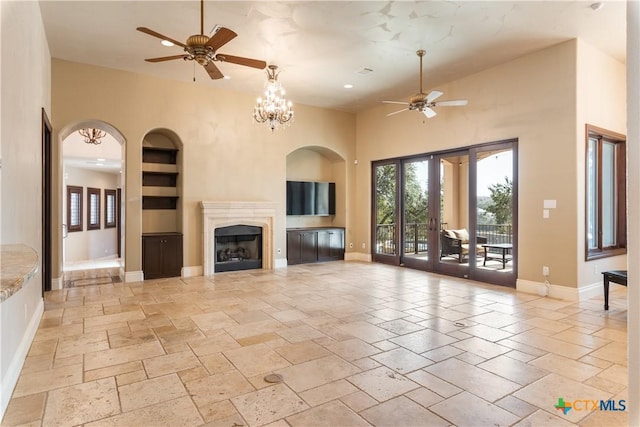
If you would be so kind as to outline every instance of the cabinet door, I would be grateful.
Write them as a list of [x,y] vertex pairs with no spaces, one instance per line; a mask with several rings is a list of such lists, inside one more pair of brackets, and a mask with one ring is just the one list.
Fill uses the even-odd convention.
[[318,257],[318,261],[326,261],[333,260],[334,256],[332,250],[332,240],[335,239],[334,234],[334,230],[318,230],[317,233]]
[[317,254],[317,233],[318,232],[314,231],[301,232],[301,243],[300,258],[301,262],[306,263],[312,263],[317,262],[318,257]]
[[165,237],[163,240],[162,250],[163,270],[163,277],[174,277],[181,276],[181,271],[183,262],[182,257],[183,250],[182,249],[182,235],[171,235]]
[[339,260],[344,260],[344,252],[345,248],[344,239],[344,229],[337,229],[333,231],[331,242],[331,252],[334,259]]
[[301,263],[301,233],[297,231],[287,231],[287,261],[288,265],[292,265]]
[[163,254],[163,237],[157,236],[143,236],[143,271],[145,279],[150,279],[162,277],[163,271],[163,260],[162,262]]
[[322,261],[339,260],[344,259],[344,233],[342,229],[327,229],[327,230],[318,230],[318,260]]

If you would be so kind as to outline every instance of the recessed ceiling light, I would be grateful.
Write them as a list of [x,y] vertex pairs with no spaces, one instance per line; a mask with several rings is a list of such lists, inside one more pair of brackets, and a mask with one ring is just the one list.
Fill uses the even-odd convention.
[[167,40],[162,40],[161,43],[164,46],[169,47],[174,46],[174,43],[171,42]]
[[224,77],[225,80],[229,80],[232,78],[230,76],[226,75]]
[[96,163],[96,166],[104,166],[104,164],[102,163]]
[[98,162],[102,162],[106,160],[107,159],[102,158],[98,158],[97,160]]
[[352,84],[346,84],[343,86],[345,89],[349,89],[353,88],[353,85]]

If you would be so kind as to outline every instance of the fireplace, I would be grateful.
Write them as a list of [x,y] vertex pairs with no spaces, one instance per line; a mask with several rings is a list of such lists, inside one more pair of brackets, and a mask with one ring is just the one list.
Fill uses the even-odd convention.
[[243,225],[233,225],[235,226],[220,227],[215,229],[214,233],[215,239],[215,271],[218,272],[257,269],[262,269],[262,227]]
[[236,226],[253,226],[261,231],[260,243],[256,243],[261,251],[261,269],[273,269],[275,265],[275,256],[274,237],[276,204],[272,202],[214,201],[201,201],[203,220],[203,265],[204,275],[211,275],[220,271],[221,264],[217,263],[216,230],[227,227]]

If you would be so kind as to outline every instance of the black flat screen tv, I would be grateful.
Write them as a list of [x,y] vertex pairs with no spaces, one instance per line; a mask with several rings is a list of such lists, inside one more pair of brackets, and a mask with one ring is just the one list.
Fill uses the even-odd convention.
[[322,216],[335,215],[335,183],[325,182],[287,181],[287,215],[309,215]]

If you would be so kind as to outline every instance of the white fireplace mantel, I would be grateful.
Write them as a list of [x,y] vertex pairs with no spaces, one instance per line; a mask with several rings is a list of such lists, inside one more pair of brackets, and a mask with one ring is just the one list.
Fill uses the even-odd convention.
[[221,202],[201,201],[201,206],[203,217],[204,271],[204,275],[212,275],[215,271],[215,229],[235,225],[249,225],[262,227],[262,263],[263,269],[273,269],[275,257],[274,239],[276,202],[241,202],[227,201]]

